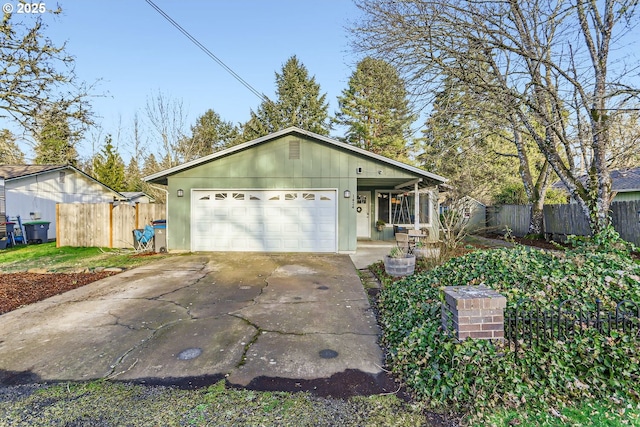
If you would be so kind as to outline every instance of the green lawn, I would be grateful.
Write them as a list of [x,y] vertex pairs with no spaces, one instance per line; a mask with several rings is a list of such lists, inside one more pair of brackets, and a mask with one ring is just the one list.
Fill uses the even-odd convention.
[[170,255],[164,254],[140,255],[132,251],[90,247],[64,247],[56,248],[56,242],[33,245],[19,245],[15,247],[0,251],[0,271],[4,273],[22,271],[32,268],[38,268],[61,272],[83,268],[108,267],[115,267],[132,268]]

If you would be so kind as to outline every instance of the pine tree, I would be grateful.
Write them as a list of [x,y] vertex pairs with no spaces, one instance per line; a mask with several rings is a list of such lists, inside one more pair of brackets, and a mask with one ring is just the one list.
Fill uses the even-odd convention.
[[388,63],[382,60],[367,57],[358,63],[357,68],[350,78],[349,87],[342,92],[342,96],[338,97],[340,111],[336,114],[335,123],[347,127],[345,142],[350,144],[387,157],[400,160],[406,160],[408,156],[408,144],[411,133],[410,127],[415,118],[410,108],[404,81],[400,78],[396,69]]
[[209,109],[201,116],[197,120],[195,125],[191,127],[192,136],[183,143],[183,149],[180,154],[185,162],[200,157],[204,156],[231,146],[238,139],[239,129],[230,122],[223,121],[219,115],[213,110]]
[[24,154],[20,149],[16,142],[15,136],[7,129],[0,130],[0,161],[4,164],[23,164],[25,160]]
[[143,191],[143,182],[139,164],[135,157],[131,157],[125,171],[125,179],[126,183],[125,188],[126,191]]
[[322,135],[328,135],[330,128],[328,117],[328,105],[325,94],[320,95],[320,85],[316,83],[315,77],[309,78],[308,71],[304,65],[300,63],[295,55],[284,64],[281,74],[276,73],[277,101],[264,100],[256,112],[251,111],[251,119],[243,126],[243,137],[247,140],[256,138],[293,126]]
[[38,124],[38,128],[35,135],[36,145],[34,149],[36,154],[35,161],[36,164],[69,164],[75,166],[78,164],[78,154],[75,147],[74,135],[69,125],[66,113],[57,108],[53,108],[39,116]]
[[93,169],[96,179],[104,184],[117,191],[123,191],[126,189],[125,178],[125,165],[120,155],[116,150],[112,143],[112,138],[110,134],[105,137],[105,144],[100,153],[96,154],[93,160]]
[[152,152],[145,160],[142,171],[143,176],[148,176],[160,171],[162,169],[158,162],[157,161],[155,156]]

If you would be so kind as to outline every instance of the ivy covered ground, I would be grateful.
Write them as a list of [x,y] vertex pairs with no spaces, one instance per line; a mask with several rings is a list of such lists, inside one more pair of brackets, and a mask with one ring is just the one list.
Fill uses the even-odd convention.
[[379,296],[378,309],[390,366],[419,400],[426,401],[432,408],[468,415],[467,420],[482,420],[497,409],[534,410],[550,413],[561,411],[566,405],[579,405],[590,402],[601,402],[623,411],[633,408],[636,415],[640,398],[637,386],[640,376],[640,338],[633,333],[615,332],[608,336],[586,329],[575,339],[563,341],[547,341],[533,347],[522,341],[518,347],[493,342],[468,340],[459,343],[441,327],[441,289],[445,286],[476,285],[483,284],[500,292],[508,298],[508,308],[523,300],[542,308],[555,307],[561,300],[574,299],[590,303],[599,298],[606,309],[612,309],[619,300],[631,300],[640,303],[640,265],[631,258],[631,248],[610,232],[590,241],[574,240],[572,249],[556,252],[544,251],[522,246],[511,248],[476,251],[453,259],[441,266],[397,281],[386,280]]

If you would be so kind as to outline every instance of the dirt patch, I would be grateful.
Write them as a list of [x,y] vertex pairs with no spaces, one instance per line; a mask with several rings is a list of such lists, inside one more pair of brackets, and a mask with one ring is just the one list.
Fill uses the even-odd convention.
[[114,274],[111,272],[96,272],[94,273],[50,273],[44,274],[22,273],[8,273],[0,274],[0,315],[16,309],[91,283]]

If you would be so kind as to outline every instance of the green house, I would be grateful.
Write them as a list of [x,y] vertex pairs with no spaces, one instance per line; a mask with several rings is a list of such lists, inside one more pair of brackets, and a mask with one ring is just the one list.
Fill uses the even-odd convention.
[[[423,170],[296,127],[291,127],[146,177],[146,181],[167,186],[167,245],[170,251],[249,251],[272,252],[356,252],[358,240],[393,240],[395,226],[428,230],[430,239],[438,239],[438,186],[447,179]],[[385,221],[379,232],[378,220]]]

